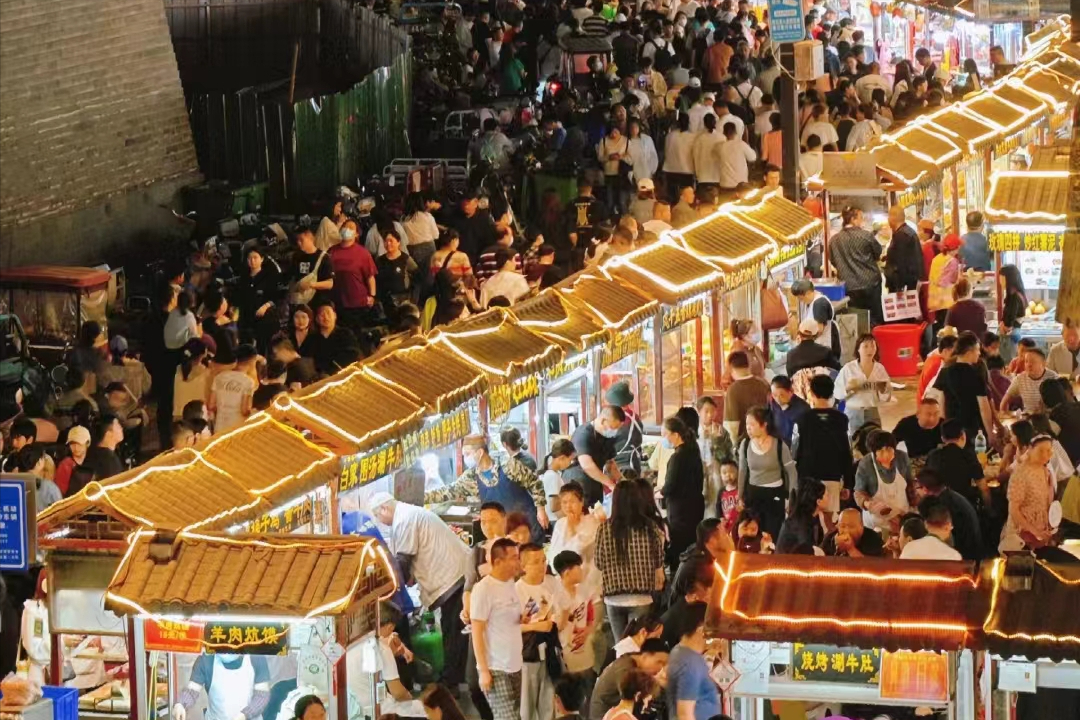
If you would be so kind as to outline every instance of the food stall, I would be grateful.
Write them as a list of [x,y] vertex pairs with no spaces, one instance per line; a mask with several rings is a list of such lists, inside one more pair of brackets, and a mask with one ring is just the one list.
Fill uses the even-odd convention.
[[765,704],[770,701],[774,715],[804,717],[806,712],[871,718],[893,706],[930,708],[939,719],[972,720],[976,717],[975,654],[966,647],[985,615],[983,600],[976,592],[980,579],[973,563],[730,553],[718,559],[705,633],[721,660],[712,676],[727,684],[725,712],[745,720],[770,718]]
[[719,379],[714,375],[713,350],[717,345],[720,336],[712,319],[712,291],[721,286],[725,277],[721,269],[677,244],[671,235],[666,234],[660,240],[604,262],[601,270],[607,277],[638,289],[660,303],[660,322],[653,324],[653,345],[658,350],[652,383],[660,392],[654,416],[641,418],[646,427],[658,426],[681,407],[692,406],[708,387],[715,388]]
[[[104,594],[104,611],[126,619],[139,641],[140,651],[131,664],[136,675],[128,696],[133,718],[140,720],[174,714],[181,701],[191,718],[204,703],[220,713],[228,705],[231,713],[266,702],[258,712],[269,719],[289,716],[298,698],[315,693],[342,718],[378,714],[377,697],[362,675],[378,670],[368,659],[375,656],[379,601],[390,596],[396,586],[385,548],[372,539],[343,536],[225,534],[142,529],[131,536],[129,546]],[[80,708],[97,701],[92,693],[80,697]],[[196,687],[195,700],[186,694]]]
[[103,693],[93,708],[84,708],[83,717],[111,718],[133,716],[137,706],[99,690],[106,685],[116,689],[142,650],[135,624],[103,609],[102,602],[106,587],[127,547],[125,538],[135,530],[222,531],[256,521],[337,478],[337,457],[307,440],[298,432],[260,413],[243,425],[198,448],[163,453],[142,466],[100,482],[90,482],[82,491],[53,505],[38,515],[39,547],[45,552],[52,656],[50,678],[63,678],[62,668],[74,660],[79,672],[64,684]]
[[985,209],[988,242],[1000,265],[1013,264],[1020,270],[1029,302],[1026,316],[1022,322],[1021,335],[1033,339],[1044,347],[1058,340],[1062,325],[1056,321],[1054,312],[1062,267],[1062,252],[1069,211],[1070,173],[1066,170],[999,171],[993,174]]
[[599,405],[603,404],[604,394],[613,383],[627,381],[635,397],[633,410],[647,427],[652,427],[653,419],[658,412],[658,394],[654,380],[656,364],[656,354],[653,329],[657,321],[659,303],[635,288],[590,273],[581,273],[561,283],[557,288],[576,305],[586,309],[598,318],[610,335],[606,343],[594,350],[594,384]]
[[519,302],[513,308],[513,314],[522,326],[563,348],[566,359],[544,371],[540,389],[539,405],[541,421],[538,426],[536,455],[544,455],[554,437],[570,437],[577,427],[595,418],[599,405],[598,386],[596,382],[596,369],[597,353],[592,351],[610,341],[611,333],[601,320],[585,307],[574,304],[567,295],[554,288],[542,290],[537,296]]
[[429,333],[428,341],[480,369],[490,381],[479,425],[488,433],[493,452],[503,452],[498,436],[503,429],[515,427],[533,448],[538,447],[538,429],[541,376],[545,371],[564,361],[566,354],[563,347],[530,330],[520,323],[507,308],[495,308]]

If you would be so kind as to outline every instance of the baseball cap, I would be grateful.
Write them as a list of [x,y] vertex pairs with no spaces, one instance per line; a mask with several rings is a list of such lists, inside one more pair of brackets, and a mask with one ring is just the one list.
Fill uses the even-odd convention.
[[799,326],[799,334],[809,337],[817,337],[822,331],[822,327],[817,321],[812,318],[807,318],[802,320]]
[[91,436],[89,430],[82,426],[77,425],[72,427],[68,430],[67,443],[78,443],[86,445],[89,445],[91,441]]
[[700,78],[692,77],[689,81],[688,86],[694,88],[701,88],[701,82]]
[[648,178],[643,178],[638,181],[637,185],[638,191],[652,191],[656,188],[653,180]]
[[384,491],[380,491],[373,494],[369,499],[367,504],[370,511],[374,511],[381,507],[389,502],[394,500],[393,496],[389,493]]

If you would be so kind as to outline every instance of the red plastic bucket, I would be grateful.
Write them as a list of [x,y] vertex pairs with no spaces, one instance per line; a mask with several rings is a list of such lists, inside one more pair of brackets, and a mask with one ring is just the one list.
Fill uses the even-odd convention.
[[876,326],[872,331],[878,345],[881,362],[891,377],[916,376],[919,372],[918,366],[920,359],[920,341],[926,323],[896,323]]

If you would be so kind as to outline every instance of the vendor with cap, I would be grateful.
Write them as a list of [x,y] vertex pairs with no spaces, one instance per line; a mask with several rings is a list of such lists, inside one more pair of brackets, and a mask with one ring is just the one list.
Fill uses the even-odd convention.
[[625,414],[625,419],[613,439],[615,454],[614,460],[621,473],[629,469],[640,474],[641,470],[643,427],[633,408],[634,396],[627,381],[619,381],[610,386],[605,395],[605,403],[621,408]]
[[425,504],[459,501],[477,497],[481,503],[498,502],[508,513],[521,512],[528,519],[533,541],[542,541],[544,535],[543,531],[549,524],[546,508],[546,495],[543,484],[539,477],[519,460],[512,457],[502,457],[497,460],[490,455],[487,437],[481,435],[470,435],[463,440],[462,455],[466,470],[451,485],[425,493]]
[[948,309],[954,304],[953,288],[960,276],[960,264],[958,256],[962,243],[960,237],[955,234],[948,234],[941,244],[941,252],[933,258],[928,275],[928,297],[927,308],[934,316],[934,327],[935,333],[944,327]]
[[821,344],[818,339],[823,333],[822,326],[812,317],[807,317],[800,323],[798,332],[799,343],[789,351],[786,360],[786,369],[789,378],[795,383],[797,373],[802,370],[821,367],[830,369],[838,373],[842,366],[830,347]]
[[835,314],[832,302],[826,295],[816,290],[812,280],[805,278],[801,278],[792,283],[791,292],[793,297],[808,308],[804,319],[813,319],[820,327],[820,332],[814,341],[820,345],[830,349],[836,359],[840,357],[841,351],[839,333],[834,321]]

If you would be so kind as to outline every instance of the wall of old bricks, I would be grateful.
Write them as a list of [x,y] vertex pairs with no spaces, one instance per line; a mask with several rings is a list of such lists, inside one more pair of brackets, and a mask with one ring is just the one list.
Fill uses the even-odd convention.
[[172,203],[178,188],[200,179],[182,90],[162,0],[4,0],[0,5],[0,267],[43,262],[75,263],[113,259],[125,246],[174,231],[175,220],[159,205]]

